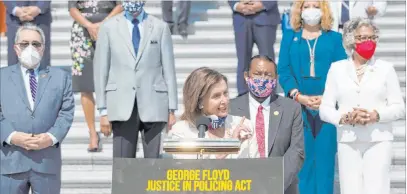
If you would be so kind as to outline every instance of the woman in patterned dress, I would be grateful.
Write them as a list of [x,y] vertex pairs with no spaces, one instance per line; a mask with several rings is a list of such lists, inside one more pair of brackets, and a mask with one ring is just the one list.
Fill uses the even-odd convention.
[[73,62],[72,69],[72,76],[73,74],[72,82],[73,92],[81,92],[81,101],[86,121],[89,129],[90,139],[88,150],[90,152],[96,152],[101,151],[100,138],[95,127],[95,103],[93,95],[94,90],[93,71],[93,59],[99,27],[102,22],[115,15],[123,11],[119,2],[110,1],[86,0],[88,1],[69,1],[68,5],[70,14],[74,21],[71,31],[70,48]]

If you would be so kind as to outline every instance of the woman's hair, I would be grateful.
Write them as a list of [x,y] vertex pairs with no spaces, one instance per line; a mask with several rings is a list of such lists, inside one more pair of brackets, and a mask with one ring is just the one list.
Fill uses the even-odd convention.
[[352,51],[355,47],[355,34],[358,29],[363,26],[370,27],[372,28],[376,36],[377,35],[379,34],[379,30],[376,24],[374,24],[372,20],[363,18],[355,18],[351,20],[350,20],[344,24],[343,33],[343,45],[346,51],[349,56],[352,55]]
[[[299,31],[302,26],[302,20],[301,16],[303,4],[304,4],[305,0],[296,0],[293,4],[291,9],[290,24],[294,31]],[[322,13],[321,22],[321,28],[325,31],[331,30],[333,21],[333,19],[329,5],[329,2],[325,0],[321,0],[323,1],[320,1],[320,8]]]
[[204,97],[207,95],[212,86],[219,83],[223,80],[227,83],[227,78],[222,74],[212,69],[206,67],[202,67],[195,70],[189,75],[184,84],[183,92],[183,96],[184,112],[179,119],[189,122],[191,124],[195,124],[195,120],[201,113],[200,107]]

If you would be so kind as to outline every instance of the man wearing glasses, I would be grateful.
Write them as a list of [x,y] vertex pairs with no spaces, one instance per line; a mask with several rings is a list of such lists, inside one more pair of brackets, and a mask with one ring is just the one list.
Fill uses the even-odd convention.
[[45,35],[46,44],[43,57],[41,63],[42,66],[46,66],[50,65],[50,42],[51,32],[50,28],[52,20],[51,9],[51,1],[8,1],[4,1],[6,8],[6,17],[8,46],[8,53],[7,51],[8,59],[8,66],[13,65],[17,63],[18,59],[17,55],[14,51],[13,48],[16,32],[19,27],[26,22],[31,22],[35,24],[40,28],[41,28]]
[[40,63],[45,49],[44,33],[37,25],[30,23],[26,23],[16,31],[14,49],[17,54],[19,63],[0,69],[0,147],[1,168],[0,173],[0,187],[1,193],[20,194],[28,194],[30,189],[35,194],[59,194],[61,183],[61,152],[60,145],[65,137],[72,123],[74,114],[74,100],[71,85],[71,76],[62,69],[47,66],[41,67]]

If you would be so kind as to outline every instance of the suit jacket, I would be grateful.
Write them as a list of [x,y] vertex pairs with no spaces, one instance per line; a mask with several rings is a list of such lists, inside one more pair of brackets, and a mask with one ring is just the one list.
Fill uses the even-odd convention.
[[13,15],[13,11],[15,7],[30,6],[36,6],[40,8],[41,12],[32,22],[38,25],[39,24],[49,24],[52,22],[51,7],[51,1],[4,1],[4,2],[6,6],[6,23],[9,24],[13,24],[18,26],[22,23],[21,22],[19,18]]
[[[268,142],[269,142],[268,149],[268,157],[284,157],[284,186],[285,194],[298,194],[297,183],[298,185],[297,175],[303,165],[304,155],[303,124],[301,109],[301,106],[296,102],[290,99],[273,94],[270,105],[270,118]],[[230,114],[240,116],[244,116],[249,119],[255,119],[254,116],[250,115],[249,100],[249,92],[230,101]],[[279,114],[275,115],[276,110]]]
[[[0,155],[1,161],[1,174],[9,174],[25,172],[31,169],[37,172],[52,174],[59,174],[61,170],[61,152],[60,145],[65,137],[73,121],[74,113],[74,99],[71,86],[71,76],[65,71],[55,67],[47,67],[39,71],[38,84],[36,99],[33,110],[31,110],[28,100],[20,66],[20,64],[11,66],[0,69],[0,78],[1,82],[0,95],[0,125],[1,131],[0,135],[1,147]],[[49,132],[58,140],[57,144],[51,147],[36,151],[29,151],[14,145],[10,145],[5,142],[9,135],[15,131],[33,134],[37,134]]]
[[[372,0],[356,0],[354,1],[349,1],[349,8],[350,18],[358,18],[356,17],[368,18],[368,16],[366,12],[366,9],[370,6],[375,6],[378,12],[376,16],[376,17],[370,19],[372,19],[382,16],[385,14],[387,5],[387,0],[382,0],[378,1]],[[330,6],[332,13],[333,19],[333,25],[332,30],[334,31],[338,31],[338,25],[339,27],[342,11],[342,1],[332,1],[330,2]]]
[[130,32],[129,32],[124,13],[115,16],[107,21],[102,25],[98,34],[98,39],[94,59],[94,73],[96,100],[97,108],[107,108],[107,114],[110,121],[126,121],[130,118],[135,100],[137,99],[137,105],[140,118],[142,122],[168,122],[169,109],[176,110],[178,105],[177,92],[177,87],[174,62],[173,45],[170,31],[166,23],[151,15],[147,15],[143,21],[144,31],[141,38],[137,56],[135,54]]
[[[405,117],[405,106],[397,74],[391,63],[378,59],[373,59],[369,61],[368,66],[360,82],[358,81],[353,62],[350,58],[333,63],[329,71],[325,89],[320,107],[320,118],[324,121],[331,123],[337,126],[337,134],[338,142],[348,142],[361,141],[366,142],[389,141],[393,140],[392,127],[391,122]],[[356,107],[366,109],[370,111],[376,110],[380,114],[380,119],[378,123],[371,124],[364,126],[338,125],[342,115],[352,111]],[[336,109],[336,104],[339,109]]]
[[243,24],[245,20],[249,19],[254,21],[257,25],[277,25],[281,23],[280,15],[278,7],[278,2],[276,1],[260,1],[262,2],[264,7],[266,9],[253,15],[246,16],[240,13],[233,10],[235,4],[239,2],[239,1],[234,0],[230,1],[230,0],[228,2],[233,12],[233,23],[235,27],[237,27]]

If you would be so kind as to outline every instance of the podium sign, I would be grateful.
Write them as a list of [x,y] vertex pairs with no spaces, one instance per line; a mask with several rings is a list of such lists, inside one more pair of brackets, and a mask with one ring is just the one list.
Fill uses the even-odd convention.
[[199,193],[212,194],[235,193],[258,194],[283,194],[283,157],[276,158],[254,159],[195,160],[152,159],[114,158],[113,163],[112,194],[165,194],[172,193],[192,194]]

